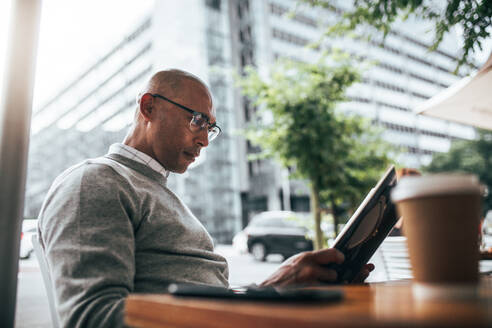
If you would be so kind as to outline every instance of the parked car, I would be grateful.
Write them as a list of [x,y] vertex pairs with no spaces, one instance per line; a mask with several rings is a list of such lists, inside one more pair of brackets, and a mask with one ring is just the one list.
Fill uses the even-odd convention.
[[32,236],[37,233],[37,226],[38,220],[25,219],[23,220],[21,236],[20,251],[19,255],[20,259],[28,259],[33,251]]
[[309,230],[303,225],[303,221],[308,218],[308,214],[303,214],[286,211],[267,211],[254,216],[246,228],[234,236],[233,243],[233,247],[239,251],[246,250],[253,255],[254,258],[259,261],[265,261],[268,254],[280,254],[285,258],[289,257],[300,252],[314,249],[311,239],[306,238]]

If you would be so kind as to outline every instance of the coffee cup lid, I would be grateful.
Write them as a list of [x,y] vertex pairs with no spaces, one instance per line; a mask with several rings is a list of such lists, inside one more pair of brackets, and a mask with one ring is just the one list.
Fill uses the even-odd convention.
[[480,194],[482,191],[482,187],[475,175],[460,174],[430,174],[432,175],[420,176],[408,176],[404,177],[398,182],[396,187],[392,189],[391,197],[392,201],[396,202],[411,198],[439,195],[466,194]]

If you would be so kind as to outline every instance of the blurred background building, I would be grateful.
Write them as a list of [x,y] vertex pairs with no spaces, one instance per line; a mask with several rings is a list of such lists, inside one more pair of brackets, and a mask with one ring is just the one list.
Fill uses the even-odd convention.
[[236,232],[246,224],[253,213],[276,209],[309,210],[308,190],[302,181],[288,181],[287,172],[271,161],[257,160],[248,162],[248,155],[258,150],[236,133],[254,116],[255,108],[248,103],[234,86],[233,72],[241,72],[246,65],[253,65],[265,73],[274,61],[284,57],[302,61],[315,61],[325,48],[340,48],[361,59],[377,60],[376,64],[364,74],[363,80],[348,90],[349,101],[341,105],[343,110],[365,116],[384,128],[384,138],[405,150],[398,160],[403,165],[414,167],[429,163],[434,152],[447,152],[453,139],[471,139],[476,136],[473,128],[427,117],[416,116],[412,108],[461,78],[464,74],[452,75],[458,59],[458,38],[447,37],[436,52],[427,52],[432,40],[424,33],[430,26],[418,21],[405,22],[387,36],[383,46],[377,40],[347,39],[325,39],[320,47],[305,47],[319,40],[324,30],[322,26],[341,14],[343,7],[334,12],[295,5],[295,0],[184,0],[180,1],[157,1],[149,14],[128,36],[90,67],[85,69],[47,102],[33,112],[25,212],[26,217],[36,217],[52,180],[66,168],[87,158],[103,155],[111,144],[122,141],[132,121],[136,106],[136,96],[153,71],[174,67],[193,72],[207,82],[213,93],[217,110],[217,120],[224,133],[206,149],[185,175],[170,175],[169,186],[179,194],[218,242],[228,242]]

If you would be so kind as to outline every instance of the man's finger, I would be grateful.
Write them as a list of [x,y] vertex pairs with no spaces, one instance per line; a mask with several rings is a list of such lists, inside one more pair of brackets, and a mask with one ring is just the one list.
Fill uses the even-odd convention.
[[373,271],[375,267],[371,262],[370,264],[368,264],[364,265],[360,272],[359,272],[353,280],[352,283],[361,283],[365,281],[369,275],[371,271]]
[[365,279],[369,276],[369,272],[365,270],[363,270],[359,272],[353,280],[352,283],[363,283]]
[[329,249],[324,249],[316,251],[311,252],[310,256],[313,260],[315,262],[319,264],[323,264],[336,263],[340,264],[344,261],[345,257],[343,253],[342,253],[338,250],[334,248],[327,248]]

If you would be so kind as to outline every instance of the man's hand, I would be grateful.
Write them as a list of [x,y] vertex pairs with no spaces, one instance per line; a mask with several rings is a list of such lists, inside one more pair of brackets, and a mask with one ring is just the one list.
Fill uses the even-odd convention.
[[[283,263],[276,272],[275,272],[259,286],[276,286],[281,287],[293,285],[312,285],[326,283],[332,283],[336,281],[337,275],[336,271],[326,266],[333,263],[340,264],[344,262],[344,256],[341,252],[334,248],[329,248],[316,251],[304,252],[290,258]],[[354,282],[363,282],[374,268],[374,265],[368,264],[360,272]]]

